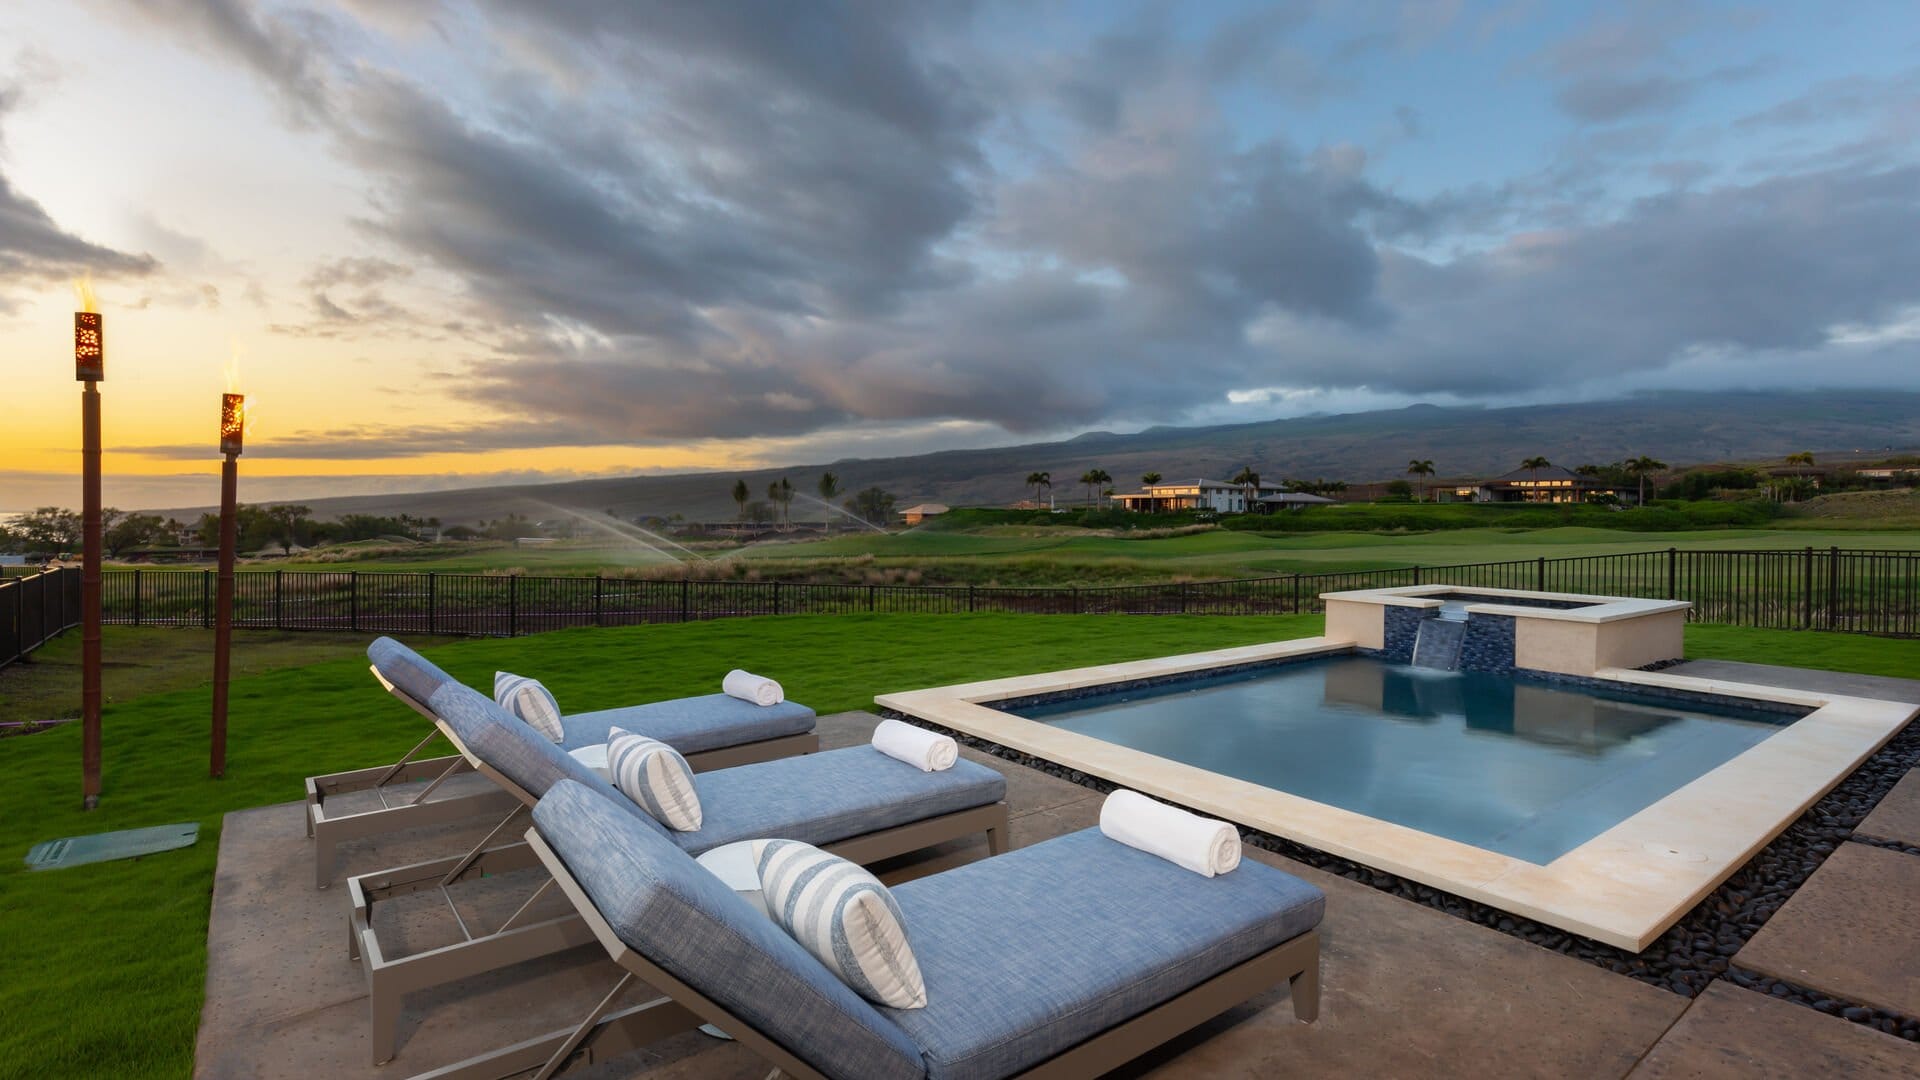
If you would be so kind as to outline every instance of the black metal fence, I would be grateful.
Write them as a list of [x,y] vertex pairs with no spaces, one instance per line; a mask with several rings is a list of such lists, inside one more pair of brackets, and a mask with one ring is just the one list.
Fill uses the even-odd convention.
[[0,578],[0,668],[20,659],[49,639],[81,622],[81,572],[71,568],[53,570],[26,576]]
[[[1695,620],[1767,628],[1803,628],[1920,637],[1920,553],[1807,548],[1791,551],[1686,551],[1671,549],[1620,554],[1267,577],[1226,581],[1094,587],[1011,587],[886,585],[394,572],[245,570],[236,572],[235,627],[510,637],[569,627],[687,622],[739,616],[799,614],[1003,612],[1037,614],[1288,614],[1322,611],[1321,593],[1353,589],[1432,584],[1691,600]],[[211,626],[215,579],[213,570],[114,570],[103,574],[103,613],[110,625]],[[60,570],[0,584],[0,666],[79,620],[79,571]]]

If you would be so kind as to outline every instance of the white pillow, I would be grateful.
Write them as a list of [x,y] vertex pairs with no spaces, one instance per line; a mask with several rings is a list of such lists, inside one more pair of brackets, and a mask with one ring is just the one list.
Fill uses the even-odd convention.
[[696,831],[701,827],[703,815],[690,766],[682,755],[666,743],[614,727],[609,730],[607,757],[611,783],[666,827],[683,832]]
[[504,709],[527,723],[555,743],[563,742],[565,736],[560,709],[554,697],[539,681],[502,671],[496,673],[494,688],[494,700]]
[[707,851],[698,856],[696,862],[717,877],[759,913],[771,919],[758,873],[754,849],[755,841],[747,840],[727,844]]
[[900,1009],[924,1008],[928,1002],[923,978],[907,939],[902,913],[886,887],[861,866],[797,841],[772,839],[750,841],[765,906],[771,918],[855,992],[876,1003]]

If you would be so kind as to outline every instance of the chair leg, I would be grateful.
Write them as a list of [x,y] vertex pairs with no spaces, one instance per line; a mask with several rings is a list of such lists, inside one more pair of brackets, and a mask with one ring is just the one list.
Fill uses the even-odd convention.
[[[322,829],[313,832],[314,842],[316,887],[323,890],[330,886],[336,861],[336,842],[330,831]],[[313,829],[310,821],[309,828]]]
[[1312,963],[1301,972],[1290,977],[1290,993],[1293,1011],[1298,1022],[1311,1023],[1317,1019],[1319,1009],[1320,987],[1318,956],[1315,956]]
[[985,830],[990,856],[1003,854],[1007,849],[1005,833],[1006,826],[994,826]]
[[401,995],[377,982],[369,982],[370,1044],[373,1065],[383,1065],[397,1055],[398,1031],[401,1009]]

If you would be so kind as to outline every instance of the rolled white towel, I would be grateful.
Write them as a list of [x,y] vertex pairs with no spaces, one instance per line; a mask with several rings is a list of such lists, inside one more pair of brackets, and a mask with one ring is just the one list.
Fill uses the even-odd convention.
[[775,705],[785,701],[783,688],[777,681],[735,668],[723,678],[723,693],[765,707]]
[[605,779],[610,778],[608,745],[603,743],[584,746],[567,752],[578,761],[583,765]]
[[1182,867],[1208,877],[1233,871],[1241,860],[1241,840],[1236,830],[1228,823],[1204,817],[1156,801],[1126,789],[1115,790],[1103,803],[1098,827],[1107,837],[1163,858]]
[[872,745],[883,754],[915,766],[927,772],[948,770],[957,762],[958,746],[954,739],[893,719],[885,719],[877,726],[872,737]]

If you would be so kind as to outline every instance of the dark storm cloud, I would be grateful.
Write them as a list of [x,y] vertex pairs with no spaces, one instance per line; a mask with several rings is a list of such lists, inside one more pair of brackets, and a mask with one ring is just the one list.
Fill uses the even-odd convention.
[[[1915,301],[1920,250],[1884,238],[1920,234],[1920,169],[1908,168],[1861,175],[1833,172],[1661,196],[1639,202],[1623,219],[1610,225],[1523,237],[1493,252],[1441,265],[1398,254],[1387,259],[1382,294],[1397,316],[1385,333],[1347,332],[1302,322],[1279,329],[1277,346],[1305,358],[1295,373],[1309,385],[1342,381],[1409,391],[1489,394],[1588,381],[1618,380],[1667,366],[1689,349],[1731,348],[1758,352],[1819,350],[1839,324],[1883,325]],[[1808,382],[1818,384],[1821,372],[1808,371]]]
[[[1365,388],[1374,394],[1508,395],[1660,370],[1703,348],[1818,353],[1836,324],[1884,322],[1918,299],[1920,176],[1876,158],[1718,187],[1672,154],[1682,128],[1667,116],[1708,81],[1747,78],[1755,65],[1691,74],[1672,61],[1671,40],[1716,25],[1685,5],[1649,6],[1586,29],[1531,62],[1539,87],[1580,124],[1564,161],[1546,173],[1406,198],[1359,144],[1296,145],[1278,131],[1248,133],[1222,116],[1223,86],[1303,101],[1340,89],[1341,75],[1290,53],[1302,8],[1272,8],[1194,38],[1165,33],[1151,15],[1024,66],[973,43],[965,6],[893,4],[487,4],[448,16],[416,3],[404,23],[478,35],[499,52],[472,66],[460,91],[368,60],[354,42],[378,31],[335,14],[278,14],[229,0],[174,9],[191,39],[253,69],[368,178],[367,229],[403,262],[330,263],[307,281],[315,321],[288,332],[331,334],[390,315],[377,304],[402,267],[436,268],[460,280],[473,310],[456,313],[486,347],[438,385],[515,421],[418,433],[353,429],[283,440],[280,453],[335,456],[730,438],[803,438],[853,427],[961,419],[1021,432],[1176,419],[1244,387]],[[1660,175],[1684,191],[1591,212],[1625,170]],[[1428,37],[1452,25],[1444,3],[1399,38]],[[1419,115],[1403,107],[1397,137],[1420,133]]]

